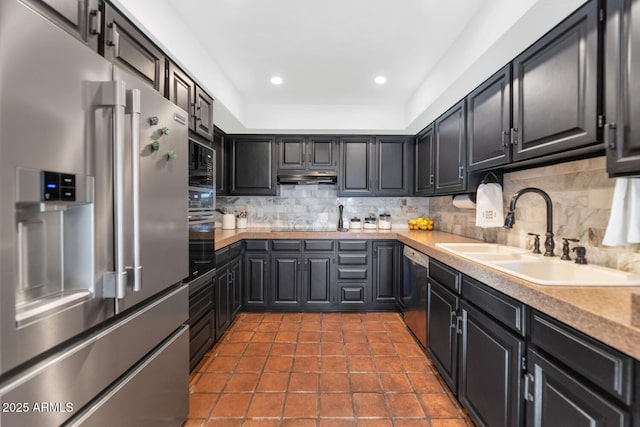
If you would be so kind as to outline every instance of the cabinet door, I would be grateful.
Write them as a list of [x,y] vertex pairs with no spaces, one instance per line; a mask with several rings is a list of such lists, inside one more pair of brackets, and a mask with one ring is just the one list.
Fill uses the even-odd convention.
[[640,121],[635,119],[640,116],[640,96],[637,91],[640,86],[640,77],[636,70],[640,69],[640,2],[629,0],[608,0],[605,42],[605,112],[607,123],[604,130],[605,147],[607,151],[607,170],[610,176],[636,175],[640,173]]
[[511,159],[510,131],[511,127],[511,65],[509,64],[496,73],[467,96],[468,170],[472,171],[484,169],[501,165],[508,163]]
[[436,367],[453,392],[457,394],[457,367],[458,363],[457,318],[457,313],[459,298],[436,282],[430,279],[429,284],[427,335],[428,339],[428,351]]
[[333,171],[337,170],[337,161],[338,157],[336,140],[334,137],[316,136],[312,136],[308,138],[307,147],[307,168],[310,170]]
[[222,196],[227,195],[227,163],[228,157],[226,149],[226,134],[216,127],[214,133],[213,145],[216,155],[215,171],[216,173],[216,196]]
[[514,153],[514,160],[526,159],[593,144],[597,141],[597,126],[599,110],[598,101],[598,8],[596,0],[592,0],[561,23],[513,60],[513,122],[516,129]]
[[244,273],[243,278],[244,287],[243,292],[243,304],[246,309],[263,309],[268,308],[267,292],[270,285],[270,255],[267,253],[256,254],[247,252],[245,256],[243,264]]
[[306,170],[306,146],[304,137],[300,136],[282,136],[277,138],[277,160],[278,162],[277,169],[286,171],[299,170]]
[[338,192],[340,196],[365,196],[372,195],[373,191],[372,179],[373,153],[372,151],[373,139],[368,137],[345,137],[340,140],[341,161],[341,172],[338,177],[339,181],[339,188]]
[[210,141],[213,140],[214,130],[214,119],[213,104],[214,100],[203,90],[200,87],[196,86],[195,95],[195,106],[193,127],[196,133]]
[[399,255],[398,245],[394,242],[377,242],[373,241],[373,251],[373,303],[377,305],[395,305],[396,299],[395,291],[399,278],[398,253]]
[[187,112],[188,116],[187,120],[188,120],[190,130],[195,130],[194,125],[194,108],[195,104],[194,100],[195,92],[195,84],[191,78],[173,63],[169,62],[168,96],[169,100]]
[[232,292],[231,301],[231,319],[233,320],[242,308],[242,257],[237,257],[231,261],[229,265],[229,269],[231,274],[231,279],[232,283],[231,288]]
[[37,9],[52,20],[59,26],[72,35],[84,43],[94,51],[98,53],[99,36],[102,32],[102,13],[99,9],[99,0],[23,0]]
[[105,3],[105,32],[104,43],[102,47],[105,58],[117,65],[122,67],[131,72],[163,95],[165,94],[165,55],[152,43],[132,24],[109,4]]
[[226,265],[216,271],[216,279],[214,295],[215,305],[215,320],[216,340],[219,339],[229,326],[231,321],[230,292],[230,274]]
[[310,254],[308,253],[304,255],[304,300],[305,308],[325,310],[333,305],[333,275],[335,260],[333,253],[329,254]]
[[273,294],[272,307],[289,307],[294,308],[299,307],[301,302],[300,292],[301,254],[274,254],[272,258],[273,273],[272,278]]
[[466,124],[465,101],[463,100],[450,109],[435,121],[435,175],[434,190],[436,194],[448,194],[466,190],[466,177],[465,168],[466,146]]
[[524,419],[523,402],[521,398],[521,364],[525,346],[524,340],[512,334],[505,328],[478,311],[464,301],[461,302],[462,332],[460,339],[459,380],[458,397],[469,412],[477,425],[481,426],[502,427],[522,426]]
[[630,417],[627,412],[615,405],[585,384],[578,381],[574,376],[530,348],[527,357],[527,368],[528,372],[525,376],[526,422],[527,427],[554,427],[558,426],[587,427],[617,427],[630,425]]
[[378,137],[376,140],[376,169],[375,174],[376,178],[375,189],[376,196],[408,196],[410,193],[411,171],[411,164],[408,159],[411,143],[410,139],[403,137]]
[[276,178],[273,159],[273,154],[274,138],[269,136],[236,136],[232,138],[231,147],[231,160],[230,183],[229,193],[233,195],[275,195],[277,190],[276,183]]
[[415,143],[415,166],[414,195],[421,196],[432,195],[434,191],[434,182],[435,178],[434,169],[434,125],[432,124],[417,135]]

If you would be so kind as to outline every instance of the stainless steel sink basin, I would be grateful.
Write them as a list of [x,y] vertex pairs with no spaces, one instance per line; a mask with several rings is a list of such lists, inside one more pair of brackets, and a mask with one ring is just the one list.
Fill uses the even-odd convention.
[[435,245],[465,258],[466,258],[540,285],[567,286],[640,286],[640,276],[614,269],[593,265],[582,265],[569,261],[563,261],[556,258],[550,258],[532,254],[525,249],[503,245],[487,243],[439,243]]

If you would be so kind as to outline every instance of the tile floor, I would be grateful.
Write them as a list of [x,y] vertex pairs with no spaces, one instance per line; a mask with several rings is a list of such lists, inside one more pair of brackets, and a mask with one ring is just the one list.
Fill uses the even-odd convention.
[[473,425],[436,373],[430,362],[397,313],[242,313],[191,374],[189,418],[184,427],[357,427],[467,427]]

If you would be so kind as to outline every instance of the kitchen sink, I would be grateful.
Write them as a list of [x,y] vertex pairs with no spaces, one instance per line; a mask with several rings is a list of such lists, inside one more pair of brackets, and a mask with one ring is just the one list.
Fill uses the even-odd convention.
[[583,265],[568,261],[536,255],[525,249],[503,245],[488,243],[438,243],[436,246],[466,258],[540,285],[565,286],[640,286],[640,276],[614,269],[593,265]]

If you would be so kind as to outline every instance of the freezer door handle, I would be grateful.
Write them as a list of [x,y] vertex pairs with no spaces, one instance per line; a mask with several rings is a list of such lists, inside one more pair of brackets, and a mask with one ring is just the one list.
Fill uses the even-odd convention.
[[140,143],[140,116],[141,112],[140,103],[140,90],[136,89],[127,90],[127,107],[125,113],[131,115],[131,134],[132,188],[132,208],[133,248],[133,266],[128,268],[133,284],[132,288],[135,293],[142,289],[142,269],[140,257],[140,163],[139,159]]

